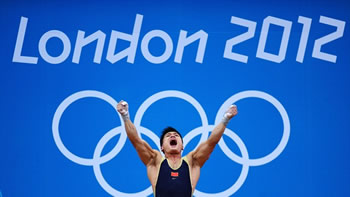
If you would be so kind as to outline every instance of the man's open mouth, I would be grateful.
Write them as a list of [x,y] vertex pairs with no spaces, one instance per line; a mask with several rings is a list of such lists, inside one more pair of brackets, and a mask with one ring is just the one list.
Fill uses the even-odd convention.
[[177,145],[177,140],[174,139],[170,141],[170,145],[173,146]]

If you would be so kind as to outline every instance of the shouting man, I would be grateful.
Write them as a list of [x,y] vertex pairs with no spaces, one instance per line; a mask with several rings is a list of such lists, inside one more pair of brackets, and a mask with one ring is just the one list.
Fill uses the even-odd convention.
[[155,197],[188,197],[192,196],[200,176],[200,169],[208,159],[210,155],[221,138],[230,119],[237,114],[237,107],[233,104],[226,112],[221,122],[215,127],[207,141],[202,143],[193,151],[184,157],[182,157],[183,141],[181,134],[175,129],[171,127],[167,127],[163,131],[160,139],[161,151],[165,154],[165,159],[159,151],[152,149],[148,143],[140,138],[134,125],[130,120],[128,109],[128,102],[122,101],[117,104],[117,110],[121,115],[125,124],[125,128],[128,137],[138,154],[141,160],[147,168],[147,174],[153,189]]

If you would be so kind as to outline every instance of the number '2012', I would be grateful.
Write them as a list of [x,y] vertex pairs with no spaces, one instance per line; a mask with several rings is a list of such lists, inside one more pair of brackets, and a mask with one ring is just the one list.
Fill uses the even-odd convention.
[[[285,58],[289,39],[291,30],[292,22],[290,21],[270,16],[269,16],[264,19],[257,49],[256,57],[278,63],[282,62]],[[315,40],[312,53],[312,57],[331,62],[336,63],[337,57],[336,55],[331,54],[321,51],[322,46],[343,36],[345,26],[345,22],[340,20],[335,19],[323,16],[320,16],[320,23],[336,27],[335,31],[329,34]],[[245,33],[239,35],[228,40],[227,40],[224,53],[224,57],[233,60],[245,63],[248,61],[248,56],[237,53],[232,51],[232,47],[249,39],[253,38],[255,33],[256,27],[256,22],[232,16],[231,19],[231,23],[249,28]],[[278,54],[274,54],[265,52],[265,48],[270,24],[271,24],[283,27],[283,32],[279,50]],[[305,51],[310,31],[312,19],[303,16],[299,16],[298,23],[301,23],[303,26],[299,44],[296,59],[296,61],[302,63],[304,59]]]

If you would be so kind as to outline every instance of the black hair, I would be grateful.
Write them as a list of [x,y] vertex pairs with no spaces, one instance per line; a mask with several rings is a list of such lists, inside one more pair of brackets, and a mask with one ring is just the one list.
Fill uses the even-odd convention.
[[175,128],[171,127],[165,127],[167,128],[163,129],[162,134],[160,140],[160,145],[161,147],[163,143],[163,139],[166,133],[170,132],[174,132],[178,133],[183,143],[183,139],[181,133],[180,135],[180,131],[179,133]]

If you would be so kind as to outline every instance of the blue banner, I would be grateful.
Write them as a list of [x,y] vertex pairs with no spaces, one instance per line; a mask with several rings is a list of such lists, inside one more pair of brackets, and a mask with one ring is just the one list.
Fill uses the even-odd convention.
[[163,128],[171,126],[179,130],[184,138],[184,156],[208,138],[214,126],[220,122],[225,110],[232,104],[236,104],[239,112],[228,125],[223,137],[201,170],[201,176],[193,196],[259,196],[264,197],[327,196],[350,196],[350,142],[349,103],[350,87],[350,56],[347,48],[350,44],[349,22],[350,3],[343,0],[279,1],[275,0],[265,1],[181,1],[21,1],[14,0],[0,2],[1,47],[0,52],[0,124],[0,197],[31,196],[154,196],[147,176],[146,169],[126,135],[121,117],[116,110],[116,104],[122,99],[129,103],[130,117],[141,136],[153,148],[159,150],[159,138]]

